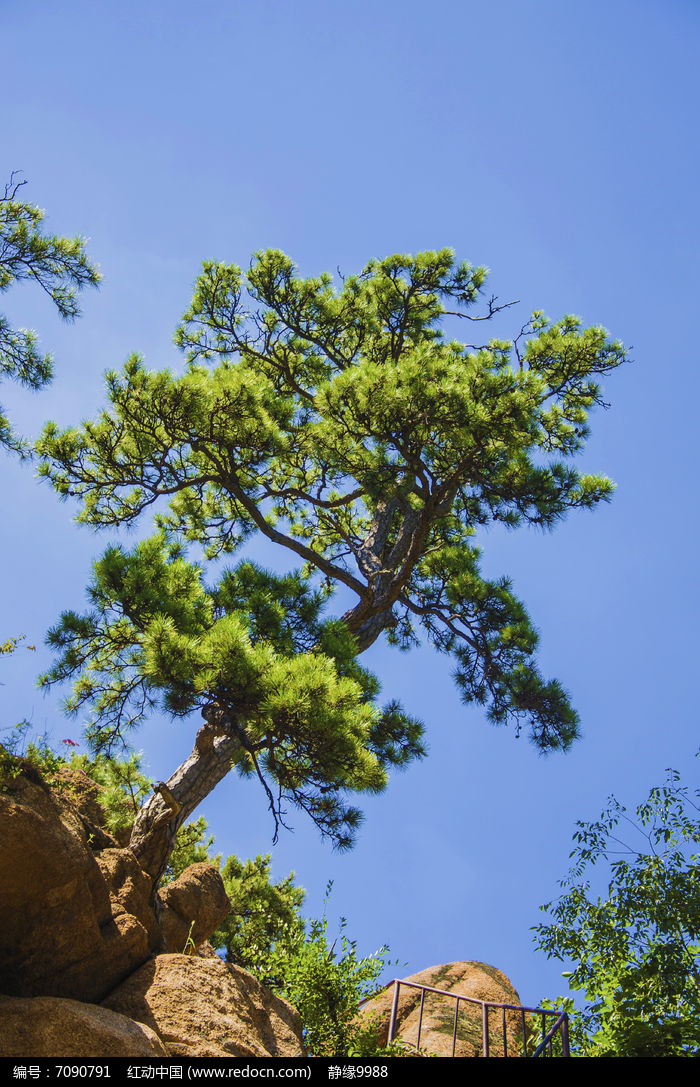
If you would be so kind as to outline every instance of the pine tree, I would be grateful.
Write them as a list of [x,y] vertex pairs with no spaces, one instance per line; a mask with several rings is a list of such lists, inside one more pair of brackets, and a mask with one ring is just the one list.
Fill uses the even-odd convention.
[[[96,286],[101,278],[97,268],[89,262],[85,253],[85,240],[79,237],[72,239],[42,233],[43,210],[18,198],[19,189],[26,183],[13,174],[0,197],[0,293],[23,280],[37,283],[49,296],[63,320],[71,321],[80,314],[76,293],[87,285]],[[53,361],[50,355],[42,355],[38,349],[36,332],[25,329],[13,329],[4,315],[0,314],[0,375],[10,378],[29,388],[40,389],[50,382],[53,372]],[[0,407],[0,445],[23,456],[27,454],[26,443],[14,432],[9,420]]]
[[[454,659],[463,700],[484,705],[492,722],[525,725],[540,750],[566,749],[577,736],[578,718],[559,682],[542,678],[534,660],[538,634],[507,578],[489,580],[480,573],[476,533],[494,522],[550,528],[572,509],[589,509],[610,497],[613,485],[606,478],[580,474],[570,463],[586,442],[589,409],[603,404],[598,379],[624,361],[625,350],[600,327],[584,328],[575,316],[551,323],[538,311],[513,340],[466,345],[446,336],[451,322],[486,320],[505,308],[493,299],[474,313],[487,274],[444,251],[376,260],[335,286],[330,276],[301,279],[290,259],[276,250],[259,253],[245,276],[238,267],[207,262],[175,339],[187,358],[186,373],[150,372],[138,356],[108,375],[109,409],[93,422],[63,431],[49,423],[39,444],[43,472],[60,495],[80,501],[80,521],[103,527],[130,525],[153,507],[158,531],[130,550],[112,546],[96,564],[87,614],[66,613],[48,637],[58,656],[45,681],[75,680],[69,710],[92,707],[91,739],[97,750],[110,749],[155,705],[181,716],[199,711],[204,719],[190,756],[144,805],[135,823],[132,846],[157,882],[179,827],[230,768],[259,777],[278,827],[291,804],[300,807],[341,847],[349,845],[361,815],[345,794],[383,789],[389,767],[422,755],[421,726],[396,703],[378,707],[379,682],[356,659],[382,635],[404,650],[423,638]],[[285,577],[244,560],[223,570],[221,561],[258,536],[276,544],[298,567]],[[340,616],[329,611],[334,591],[343,602]],[[193,545],[202,550],[199,564],[186,558]]]

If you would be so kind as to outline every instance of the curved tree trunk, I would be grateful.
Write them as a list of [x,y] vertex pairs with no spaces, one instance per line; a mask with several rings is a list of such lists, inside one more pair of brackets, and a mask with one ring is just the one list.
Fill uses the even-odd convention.
[[198,731],[192,753],[177,769],[166,782],[157,783],[153,793],[137,814],[129,843],[142,869],[151,876],[154,892],[170,858],[177,832],[201,802],[230,771],[233,757],[240,748],[240,739],[227,728],[228,718],[215,706],[209,706],[202,712],[206,722]]

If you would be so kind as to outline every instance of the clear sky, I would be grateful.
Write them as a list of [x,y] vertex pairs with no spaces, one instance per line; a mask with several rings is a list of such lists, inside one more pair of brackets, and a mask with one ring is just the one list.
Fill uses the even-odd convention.
[[[247,264],[252,251],[271,246],[288,252],[304,274],[358,271],[370,257],[451,246],[459,257],[492,268],[488,287],[503,300],[522,300],[511,321],[514,333],[534,308],[603,325],[632,348],[633,362],[606,380],[610,411],[596,413],[582,468],[610,475],[619,484],[611,505],[572,517],[554,532],[490,533],[480,541],[488,575],[510,574],[541,633],[541,669],[565,684],[582,716],[583,738],[569,754],[543,758],[509,730],[490,727],[479,709],[462,707],[444,661],[426,649],[406,656],[376,645],[364,659],[384,678],[384,697],[397,697],[427,724],[430,757],[392,780],[386,794],[365,804],[366,822],[352,854],[334,855],[300,814],[273,852],[273,872],[280,878],[293,868],[308,893],[308,914],[319,912],[327,879],[335,880],[330,916],[344,914],[363,954],[389,941],[401,976],[449,960],[477,959],[503,969],[528,1004],[565,990],[559,966],[534,953],[529,930],[565,872],[574,820],[595,818],[611,792],[633,805],[674,765],[696,784],[698,649],[698,148],[700,7],[695,0],[503,0],[418,3],[413,0],[221,0],[96,3],[92,0],[0,2],[3,65],[2,150],[5,178],[18,169],[30,180],[22,194],[48,210],[48,230],[86,236],[105,277],[101,289],[84,298],[84,317],[73,327],[60,326],[47,300],[24,286],[2,298],[0,308],[14,324],[35,327],[57,360],[53,388],[35,395],[3,385],[0,398],[24,431],[34,435],[49,416],[65,425],[93,415],[102,403],[102,373],[138,350],[154,368],[182,366],[171,337],[203,258]],[[63,608],[81,608],[91,563],[113,537],[74,526],[72,509],[32,478],[32,467],[3,458],[1,640],[20,632],[39,648],[2,661],[2,726],[25,717],[55,739],[79,738],[80,725],[60,717],[60,694],[45,698],[32,684],[48,658],[41,641]],[[272,827],[261,792],[231,776],[203,806],[219,851],[244,857],[270,851]],[[153,777],[166,778],[191,747],[193,726],[159,719],[135,737]]]

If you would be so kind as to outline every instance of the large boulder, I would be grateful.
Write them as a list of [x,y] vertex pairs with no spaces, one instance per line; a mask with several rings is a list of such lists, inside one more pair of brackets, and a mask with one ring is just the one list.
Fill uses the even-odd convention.
[[109,849],[93,854],[91,835],[80,812],[72,804],[70,790],[51,790],[31,764],[3,753],[0,765],[0,832],[2,873],[0,879],[0,992],[14,997],[53,996],[97,1002],[144,961],[161,940],[156,920],[148,902],[147,881],[130,850]]
[[197,862],[185,869],[178,878],[160,890],[159,897],[162,907],[159,920],[166,950],[174,953],[186,951],[189,946],[200,948],[225,919],[231,908],[220,873],[215,866],[206,862]]
[[105,1008],[68,999],[49,997],[23,998],[8,998],[0,996],[0,1057],[28,1060],[39,1058],[82,1059],[103,1059],[117,1057],[169,1058],[170,1053],[151,1028]]
[[119,986],[102,1002],[103,1006],[150,1026],[164,1042],[174,1057],[234,1057],[255,1058],[304,1056],[300,1016],[290,1004],[273,994],[243,969],[228,965],[218,958],[206,958],[181,954],[162,954],[146,963]]
[[[421,989],[401,984],[393,1039],[412,1049],[419,1045],[421,1054],[435,1056],[451,1056],[454,1036],[456,998],[425,992],[421,1014]],[[445,991],[475,1000],[503,1004],[520,1005],[520,999],[509,979],[500,970],[480,962],[460,961],[431,967],[409,977],[402,981]],[[502,1009],[490,1009],[488,1013],[490,1054],[496,1056],[520,1056],[524,1038],[521,1012],[505,1011],[506,1054],[504,1050],[503,1013]],[[480,1056],[482,1052],[482,1004],[460,1000],[454,1056]],[[379,1044],[383,1045],[387,1042],[395,986],[391,985],[362,1007],[360,1021],[366,1023],[371,1020],[376,1027]],[[525,1023],[526,1036],[529,1032],[529,1023]]]

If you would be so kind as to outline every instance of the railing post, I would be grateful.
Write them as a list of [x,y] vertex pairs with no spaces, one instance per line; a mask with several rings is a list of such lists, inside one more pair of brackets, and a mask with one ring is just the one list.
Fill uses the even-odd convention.
[[457,1031],[458,1027],[459,1003],[459,996],[457,996],[456,1001],[454,1021],[453,1037],[452,1048],[452,1057],[454,1057],[456,1052]]
[[484,1002],[482,1005],[482,1057],[489,1057],[488,1015],[488,1005]]
[[398,1001],[400,982],[398,979],[394,981],[394,992],[392,1004],[391,1016],[389,1026],[387,1044],[389,1044],[393,1041],[398,1005]]
[[568,1019],[568,1014],[565,1012],[561,1026],[562,1055],[565,1057],[570,1057],[569,1044]]
[[424,1007],[425,989],[421,989],[421,997],[419,1018],[417,1038],[416,1045],[416,1049],[418,1053],[420,1050],[420,1040]]

